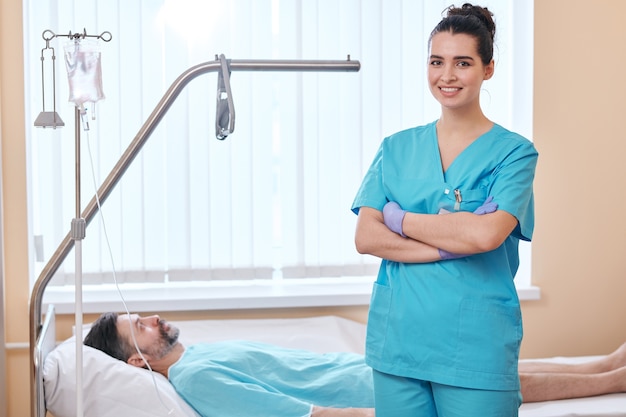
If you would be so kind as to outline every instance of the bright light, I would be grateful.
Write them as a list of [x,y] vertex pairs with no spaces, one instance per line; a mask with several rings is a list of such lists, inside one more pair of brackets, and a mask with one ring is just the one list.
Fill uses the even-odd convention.
[[179,34],[182,38],[190,42],[200,39],[205,39],[212,34],[219,21],[227,17],[226,12],[225,2],[213,0],[166,0],[158,14],[157,20],[160,25],[169,27]]

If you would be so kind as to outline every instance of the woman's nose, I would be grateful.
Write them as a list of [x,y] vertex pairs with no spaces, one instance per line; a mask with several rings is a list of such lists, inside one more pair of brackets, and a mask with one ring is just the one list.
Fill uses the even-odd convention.
[[441,77],[442,81],[448,83],[457,79],[454,72],[454,68],[450,66],[447,66],[444,70]]

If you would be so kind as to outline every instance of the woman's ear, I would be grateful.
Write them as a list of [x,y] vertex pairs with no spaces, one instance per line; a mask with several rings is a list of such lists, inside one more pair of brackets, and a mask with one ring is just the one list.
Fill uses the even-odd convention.
[[495,63],[493,59],[492,59],[490,63],[486,66],[485,67],[485,71],[484,80],[488,80],[494,75],[495,67]]
[[[146,363],[145,363],[143,358],[137,353],[135,353],[129,357],[127,361],[127,363],[131,365],[137,367],[144,368],[146,367]],[[146,360],[148,360],[147,357]]]

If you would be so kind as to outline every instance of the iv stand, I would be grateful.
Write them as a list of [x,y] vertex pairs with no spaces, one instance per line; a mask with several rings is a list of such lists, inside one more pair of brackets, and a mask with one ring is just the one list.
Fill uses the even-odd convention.
[[82,283],[82,243],[86,233],[86,223],[85,219],[81,217],[81,175],[80,158],[81,154],[80,149],[81,125],[80,121],[81,115],[79,108],[75,106],[75,197],[75,210],[76,216],[71,223],[71,237],[74,242],[75,250],[75,331],[76,353],[76,412],[77,417],[83,417],[83,385],[82,381],[83,373],[83,342]]
[[[81,136],[81,119],[84,114],[84,108],[82,113],[78,106],[75,107],[75,217],[72,221],[69,236],[75,247],[75,315],[76,367],[76,417],[83,417],[84,413],[83,404],[83,338],[82,265],[82,244],[86,234],[86,221],[81,215],[81,170],[80,166],[81,152],[80,142]],[[55,81],[54,70],[54,48],[49,47],[50,41],[57,37],[67,37],[76,41],[87,38],[96,38],[108,42],[112,39],[110,32],[106,31],[99,35],[88,35],[84,29],[82,33],[71,33],[64,35],[56,34],[48,29],[41,34],[46,43],[46,47],[42,50],[42,90],[44,86],[43,81],[43,51],[47,49],[52,49],[53,71],[53,104],[56,101],[54,85]],[[44,110],[35,121],[35,127],[50,127],[65,126],[56,112],[56,104],[53,105],[53,112],[45,112],[45,99],[44,102]],[[85,130],[89,129],[88,124],[85,124]]]

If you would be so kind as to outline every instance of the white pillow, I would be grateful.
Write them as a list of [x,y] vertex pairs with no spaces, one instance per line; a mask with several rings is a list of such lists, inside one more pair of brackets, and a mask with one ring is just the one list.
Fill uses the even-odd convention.
[[[85,416],[108,417],[130,416],[135,417],[157,417],[162,416],[195,417],[199,416],[177,393],[165,377],[160,374],[132,366],[113,358],[98,350],[87,346],[83,346],[83,407]],[[75,340],[71,338],[57,346],[46,358],[43,368],[45,398],[47,410],[57,417],[76,417],[76,377]]]

